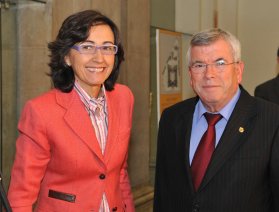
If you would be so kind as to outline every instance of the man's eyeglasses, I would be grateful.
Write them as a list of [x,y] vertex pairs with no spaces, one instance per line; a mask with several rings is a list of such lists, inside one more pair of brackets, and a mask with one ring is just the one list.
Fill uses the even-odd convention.
[[115,45],[111,44],[97,45],[90,43],[80,43],[82,44],[78,44],[71,47],[76,50],[82,54],[95,54],[97,51],[99,49],[103,55],[113,55],[117,53],[118,49],[119,48]]
[[212,66],[218,71],[221,72],[225,70],[226,66],[239,63],[237,60],[237,62],[227,63],[223,60],[219,60],[211,64],[201,63],[199,62],[195,63],[191,66],[190,67],[191,71],[195,73],[204,73],[206,71],[207,67],[211,65]]

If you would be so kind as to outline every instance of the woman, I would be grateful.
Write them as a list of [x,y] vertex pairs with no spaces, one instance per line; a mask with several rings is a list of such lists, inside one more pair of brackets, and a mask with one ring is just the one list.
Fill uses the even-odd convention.
[[119,67],[124,58],[124,52],[121,44],[117,27],[111,20],[97,11],[89,10],[71,15],[65,20],[60,29],[56,40],[48,45],[51,53],[50,74],[55,88],[39,97],[27,102],[22,112],[18,127],[20,134],[16,143],[16,155],[12,171],[8,197],[14,212],[21,211],[31,211],[34,206],[36,211],[74,211],[93,211],[97,212],[120,211],[134,212],[134,208],[129,180],[127,172],[127,152],[131,128],[132,114],[134,100],[131,91],[124,85],[116,84],[116,80],[119,73]]

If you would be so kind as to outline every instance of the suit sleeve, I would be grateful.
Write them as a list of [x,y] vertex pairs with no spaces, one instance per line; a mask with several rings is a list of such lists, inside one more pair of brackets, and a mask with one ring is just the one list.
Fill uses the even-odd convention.
[[272,192],[273,199],[274,211],[279,211],[279,129],[278,127],[276,133],[274,137],[274,141],[272,149],[271,159],[270,170],[270,179],[271,185],[270,185]]
[[258,85],[255,89],[254,94],[254,96],[258,97],[262,97],[261,96],[260,92],[261,93],[259,86]]
[[48,163],[50,158],[50,147],[48,143],[44,122],[38,111],[33,107],[31,102],[28,102],[23,110],[18,126],[19,136],[16,142],[16,151],[15,160],[12,168],[11,175],[11,179],[9,188],[8,193],[8,198],[10,202],[13,212],[32,212],[32,207],[36,200],[39,192],[40,184],[45,172]]
[[254,95],[255,97],[259,97],[263,99],[266,99],[267,101],[266,94],[264,87],[260,86],[258,86],[255,88]]
[[[127,151],[125,158],[125,159],[120,172],[120,186],[126,209],[127,212],[135,212],[135,208],[134,204],[133,199],[130,182],[127,169],[128,165],[127,161],[128,157],[128,153]],[[134,99],[133,95],[129,89],[129,93],[128,91],[130,105],[129,106],[129,118],[130,128],[131,130],[132,120],[133,109],[134,103]]]

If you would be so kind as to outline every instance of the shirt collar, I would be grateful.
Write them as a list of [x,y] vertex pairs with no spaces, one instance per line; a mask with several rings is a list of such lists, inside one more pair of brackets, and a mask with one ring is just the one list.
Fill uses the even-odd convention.
[[80,85],[78,82],[79,81],[75,81],[74,87],[77,92],[79,95],[81,99],[81,100],[84,104],[87,109],[88,110],[95,111],[97,107],[98,107],[103,110],[105,110],[106,104],[106,94],[104,86],[102,84],[98,97],[96,98],[91,98]]

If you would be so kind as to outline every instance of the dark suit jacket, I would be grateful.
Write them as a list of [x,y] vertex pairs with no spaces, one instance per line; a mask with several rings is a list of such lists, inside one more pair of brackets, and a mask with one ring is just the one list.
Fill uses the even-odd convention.
[[155,185],[154,212],[174,212],[181,211],[186,212],[190,211],[209,212],[272,212],[279,211],[279,107],[266,101],[251,97],[246,91],[242,89],[239,101],[237,103],[217,147],[214,152],[208,169],[198,191],[196,193],[193,187],[189,162],[189,145],[191,133],[193,114],[198,98],[189,99],[175,105],[165,110],[161,117],[159,128]]
[[278,76],[272,79],[257,86],[255,90],[255,96],[265,99],[265,100],[273,102],[279,105],[279,74]]

